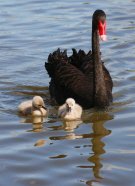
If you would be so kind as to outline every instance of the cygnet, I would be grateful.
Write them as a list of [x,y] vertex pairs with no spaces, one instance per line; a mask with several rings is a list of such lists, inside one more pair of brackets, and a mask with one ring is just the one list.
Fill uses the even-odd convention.
[[40,116],[46,116],[47,114],[47,108],[46,108],[43,100],[42,97],[38,96],[34,96],[32,100],[25,101],[21,103],[18,107],[18,110],[21,114],[25,115]]
[[64,105],[63,103],[63,105],[59,107],[58,112],[58,116],[66,120],[73,120],[80,119],[82,114],[82,107],[76,103],[75,104],[75,100],[72,98],[68,98],[65,103]]

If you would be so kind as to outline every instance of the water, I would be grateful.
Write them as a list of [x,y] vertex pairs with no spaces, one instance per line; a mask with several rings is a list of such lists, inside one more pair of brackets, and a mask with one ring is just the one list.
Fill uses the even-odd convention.
[[[69,186],[81,186],[85,185],[94,186],[134,186],[135,178],[135,168],[134,164],[135,160],[135,129],[134,125],[135,111],[135,30],[135,0],[107,0],[104,4],[101,0],[94,1],[72,0],[64,1],[60,0],[56,1],[40,0],[10,0],[0,0],[0,8],[0,90],[0,173],[0,186],[7,186],[11,185],[18,186],[55,186],[60,185]],[[44,68],[44,62],[47,60],[48,54],[58,48],[68,49],[68,54],[71,54],[71,48],[84,49],[87,51],[91,48],[90,38],[91,34],[91,17],[94,10],[99,8],[104,10],[107,15],[107,26],[108,42],[101,44],[102,56],[106,66],[110,71],[114,84],[113,92],[114,102],[107,112],[99,112],[92,109],[84,112],[82,121],[68,123],[64,123],[60,120],[56,118],[57,107],[51,106],[48,89],[49,78]],[[50,111],[50,116],[41,124],[36,124],[29,118],[23,118],[18,115],[17,111],[17,107],[19,103],[25,100],[30,99],[37,94],[43,97]]]

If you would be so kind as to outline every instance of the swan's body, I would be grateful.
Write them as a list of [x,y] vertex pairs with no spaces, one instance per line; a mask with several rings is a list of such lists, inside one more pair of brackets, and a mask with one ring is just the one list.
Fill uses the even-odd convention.
[[25,101],[21,103],[18,107],[18,110],[21,114],[25,115],[40,116],[46,116],[47,114],[47,108],[46,110],[45,105],[43,99],[39,96],[33,96],[35,97],[31,100]]
[[105,13],[101,10],[96,10],[93,15],[92,28],[92,53],[90,50],[87,55],[82,49],[78,52],[73,48],[73,54],[68,58],[66,51],[62,52],[59,49],[48,56],[48,63],[45,63],[45,67],[51,79],[49,88],[51,97],[55,99],[58,104],[63,104],[68,97],[74,98],[76,102],[80,105],[85,108],[90,108],[94,106],[99,107],[105,107],[109,105],[112,100],[112,91],[113,83],[110,74],[101,61],[101,58],[99,42],[99,34],[102,40],[106,39],[105,33],[106,24],[106,17]]
[[63,105],[59,107],[58,112],[58,116],[66,120],[76,120],[81,118],[82,113],[82,109],[80,105],[76,104],[74,99],[70,98],[68,98],[65,103],[64,105],[63,103]]

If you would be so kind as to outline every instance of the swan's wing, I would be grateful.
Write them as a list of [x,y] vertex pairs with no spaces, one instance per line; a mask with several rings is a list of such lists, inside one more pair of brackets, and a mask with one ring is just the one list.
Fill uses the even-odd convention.
[[48,58],[48,62],[45,62],[45,67],[48,73],[51,78],[55,78],[55,73],[57,66],[59,63],[64,64],[68,63],[68,59],[66,50],[62,52],[61,52],[59,48],[57,50],[52,53],[49,54]]
[[66,99],[67,98],[70,97],[75,98],[78,103],[79,103],[80,100],[82,100],[85,102],[89,102],[89,105],[92,100],[93,96],[93,82],[90,83],[89,79],[80,71],[77,68],[70,64],[63,64],[59,63],[57,66],[55,74],[55,84],[57,88],[61,87],[62,91],[63,92],[59,92],[60,95],[60,93],[65,94]]
[[87,77],[85,75],[82,71],[75,66],[69,63],[69,60],[65,52],[60,52],[59,48],[58,50],[54,52],[55,53],[49,55],[47,64],[46,62],[45,65],[45,67],[48,72],[48,73],[51,78],[50,87],[51,91],[50,91],[53,96],[59,104],[63,104],[64,103],[66,98],[71,97],[75,99],[79,104],[85,107],[89,107],[93,105],[93,79],[92,81]]
[[66,105],[64,104],[58,108],[58,117],[64,117],[66,113]]
[[25,115],[26,114],[31,114],[32,102],[32,100],[27,100],[29,101],[25,101],[21,103],[18,107],[18,111],[23,114]]
[[88,63],[89,64],[92,60],[92,55],[90,50],[88,53],[84,53],[86,52],[82,50],[79,50],[77,53],[77,50],[73,48],[72,50],[73,52],[71,56],[69,58],[69,63],[73,65],[82,71],[83,71],[82,66],[85,66],[83,65]]

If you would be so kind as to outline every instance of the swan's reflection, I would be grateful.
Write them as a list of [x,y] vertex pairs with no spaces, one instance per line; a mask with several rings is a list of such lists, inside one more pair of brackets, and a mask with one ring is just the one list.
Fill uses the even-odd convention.
[[[106,121],[114,119],[112,118],[114,117],[105,112],[101,112],[97,113],[97,112],[92,115],[91,120],[93,124],[92,128],[93,130],[93,136],[91,140],[92,144],[92,147],[93,155],[88,158],[88,162],[89,160],[92,164],[93,162],[93,166],[91,166],[93,170],[94,178],[98,179],[102,178],[100,174],[100,171],[103,166],[101,160],[100,156],[105,153],[105,152],[104,148],[105,144],[102,140],[103,138],[111,133],[111,131],[105,128],[104,125]],[[91,180],[87,181],[87,184],[90,185],[93,183],[91,182],[95,182],[94,180]]]

